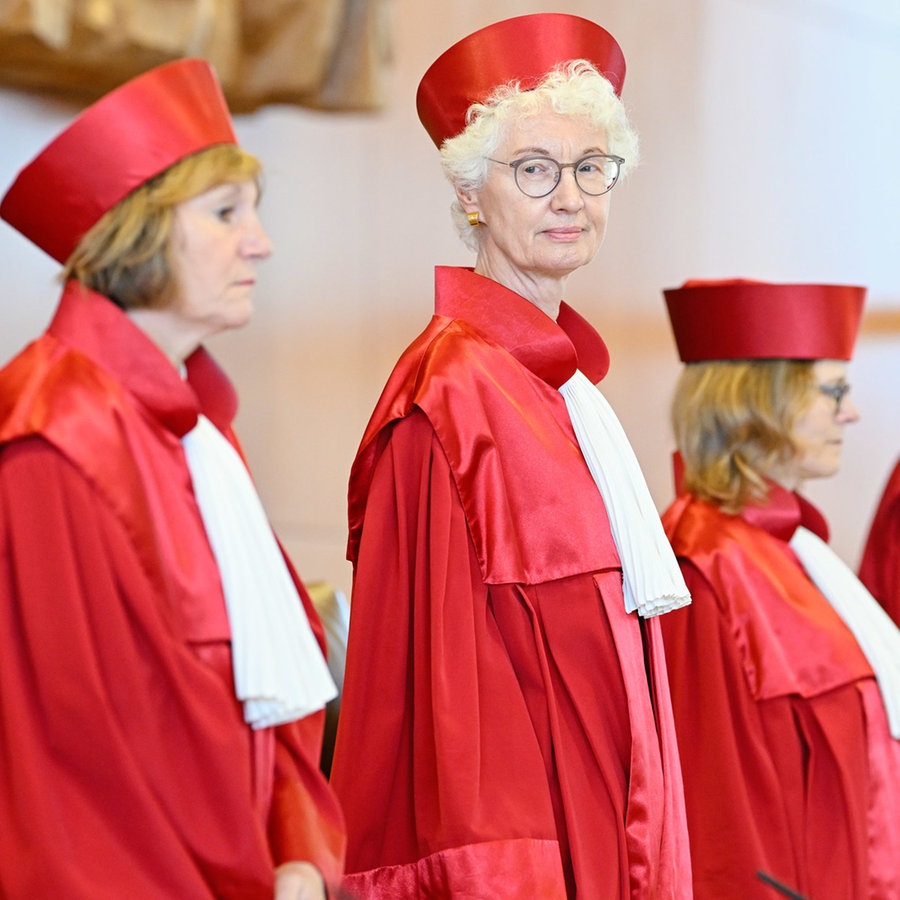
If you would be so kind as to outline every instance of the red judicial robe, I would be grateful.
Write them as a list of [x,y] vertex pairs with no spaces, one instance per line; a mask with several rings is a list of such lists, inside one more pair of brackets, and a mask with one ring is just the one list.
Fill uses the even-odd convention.
[[887,483],[873,519],[861,561],[859,572],[860,579],[898,625],[900,625],[900,459],[896,465]]
[[624,611],[621,570],[605,509],[579,449],[559,388],[579,365],[595,382],[605,373],[609,358],[597,332],[564,304],[557,324],[527,300],[467,269],[438,268],[435,318],[398,362],[373,415],[351,472],[349,557],[355,565],[346,674],[332,779],[348,819],[348,888],[367,898],[676,898],[690,895],[690,873],[677,757],[657,620],[642,622]]
[[692,595],[692,605],[663,617],[662,625],[684,781],[696,900],[772,900],[776,893],[755,876],[759,870],[812,900],[887,900],[900,898],[900,749],[888,732],[884,706],[870,667],[853,635],[802,569],[788,542],[799,524],[827,539],[827,526],[818,511],[799,496],[773,484],[768,503],[736,516],[682,494],[662,517]]
[[[202,411],[228,435],[237,403],[230,383],[203,349],[191,356],[186,383],[155,345],[112,302],[69,283],[49,330],[0,372],[0,869],[0,895],[17,900],[63,897],[76,900],[213,900],[272,900],[274,865],[293,859],[311,860],[331,882],[340,879],[344,841],[342,813],[317,766],[323,715],[255,733],[245,724],[232,682],[229,627],[219,577],[192,491],[180,441]],[[321,640],[321,627],[299,579],[295,583]]]

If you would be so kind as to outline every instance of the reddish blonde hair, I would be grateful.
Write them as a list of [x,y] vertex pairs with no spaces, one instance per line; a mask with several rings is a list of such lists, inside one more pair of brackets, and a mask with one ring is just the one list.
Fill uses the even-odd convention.
[[766,475],[790,461],[798,451],[792,434],[798,417],[807,407],[814,392],[813,362],[777,359],[704,362],[685,365],[675,390],[671,414],[676,443],[684,464],[683,489],[732,513],[739,512],[749,501],[763,501],[768,493]]

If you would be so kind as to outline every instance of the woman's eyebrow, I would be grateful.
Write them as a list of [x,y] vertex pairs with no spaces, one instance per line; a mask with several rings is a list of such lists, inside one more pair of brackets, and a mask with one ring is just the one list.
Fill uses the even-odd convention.
[[[532,155],[554,158],[551,152],[545,148],[537,146],[529,146],[517,149],[512,152],[513,159]],[[582,151],[578,157],[579,159],[589,155],[606,153],[605,149],[598,146],[589,146]]]

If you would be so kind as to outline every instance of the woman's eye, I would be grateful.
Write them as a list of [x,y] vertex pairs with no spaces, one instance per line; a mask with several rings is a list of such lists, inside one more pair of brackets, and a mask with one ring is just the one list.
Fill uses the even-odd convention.
[[216,210],[216,216],[221,220],[227,222],[232,220],[236,207],[228,205],[230,206],[221,207]]

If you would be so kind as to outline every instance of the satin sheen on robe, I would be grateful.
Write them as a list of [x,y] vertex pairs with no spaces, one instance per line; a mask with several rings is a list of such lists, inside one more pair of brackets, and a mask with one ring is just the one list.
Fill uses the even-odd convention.
[[692,594],[692,607],[663,616],[662,625],[683,770],[696,900],[771,900],[773,890],[755,876],[760,869],[801,894],[816,900],[896,900],[900,895],[900,746],[889,734],[884,705],[868,663],[852,634],[802,568],[787,542],[800,524],[827,540],[827,524],[815,508],[799,496],[773,484],[767,506],[750,506],[739,516],[728,515],[711,505],[682,494],[662,517]]
[[605,374],[609,360],[600,336],[565,304],[556,323],[524,298],[468,270],[439,267],[436,274],[436,315],[395,367],[367,429],[351,474],[349,558],[355,563],[347,667],[332,779],[348,821],[348,888],[367,898],[428,897],[505,898],[681,898],[690,896],[690,875],[678,763],[657,620],[640,621],[624,612],[621,569],[602,501],[582,456],[558,388],[579,367],[595,381]]
[[[290,859],[311,859],[333,883],[341,877],[344,837],[341,811],[317,767],[323,714],[255,733],[244,722],[232,681],[229,627],[219,577],[196,505],[180,441],[202,411],[230,439],[237,398],[223,373],[202,348],[189,359],[187,383],[151,342],[111,301],[69,283],[48,332],[24,350],[0,375],[0,754],[0,895],[11,897],[114,900],[272,899],[274,865]],[[305,590],[291,571],[320,644],[322,630]]]
[[900,461],[898,461],[888,480],[872,521],[859,570],[860,579],[898,625],[900,625]]

